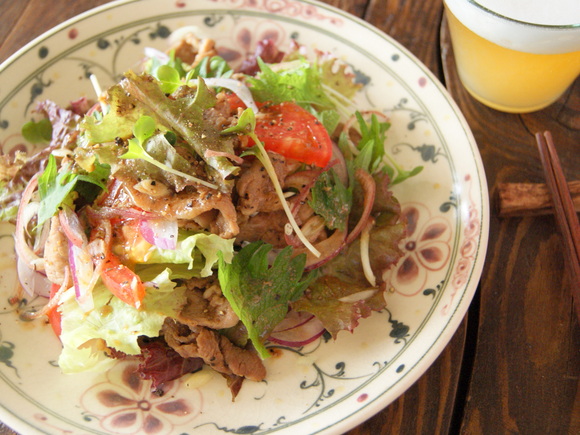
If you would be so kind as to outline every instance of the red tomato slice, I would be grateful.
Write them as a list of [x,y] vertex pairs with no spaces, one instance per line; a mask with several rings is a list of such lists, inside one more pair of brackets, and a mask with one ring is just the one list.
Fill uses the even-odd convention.
[[231,113],[233,114],[237,113],[238,108],[240,108],[244,109],[247,107],[243,101],[239,98],[237,94],[233,93],[228,93],[226,99],[229,105]]
[[[49,310],[46,314],[49,322],[55,334],[60,337],[62,330],[61,323],[62,319],[62,315],[60,311],[58,311],[58,305]],[[56,284],[52,284],[50,292],[50,297],[51,299],[58,290],[59,290],[60,286]]]
[[101,278],[106,287],[116,296],[124,302],[136,308],[140,308],[143,299],[145,295],[145,287],[138,275],[134,273],[131,269],[121,263],[117,257],[113,253],[108,253],[103,265],[101,273]]
[[[291,102],[284,102],[279,104],[259,103],[260,111],[257,115],[255,133],[263,143],[266,149],[283,155],[301,162],[324,168],[328,163],[332,155],[332,142],[325,128],[316,117],[295,103]],[[238,107],[245,107],[244,103],[234,94],[228,94],[228,101],[232,113],[237,112]]]
[[325,128],[317,118],[297,104],[290,102],[284,102],[280,104],[267,104],[262,106],[259,113],[256,117],[256,125],[255,132],[259,139],[263,142],[266,149],[281,154],[286,157],[323,168],[327,165],[332,155],[332,142]]
[[111,220],[105,219],[99,220],[95,218],[91,223],[92,227],[90,241],[95,244],[94,250],[97,252],[92,254],[94,261],[99,263],[101,279],[108,290],[124,302],[138,309],[145,295],[145,287],[138,275],[123,263],[111,250],[111,237],[112,231]]

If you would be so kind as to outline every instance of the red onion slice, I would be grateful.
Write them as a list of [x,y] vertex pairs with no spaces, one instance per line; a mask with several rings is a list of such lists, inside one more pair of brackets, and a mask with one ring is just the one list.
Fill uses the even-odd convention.
[[103,207],[94,208],[90,207],[86,208],[87,212],[92,219],[111,219],[115,218],[136,219],[149,219],[156,218],[158,215],[152,212],[143,211],[136,208],[119,208],[103,206]]
[[363,209],[361,217],[359,221],[355,227],[347,237],[346,244],[349,244],[356,239],[367,224],[374,204],[376,191],[376,183],[369,173],[362,169],[358,168],[354,175],[360,184],[363,190],[364,196]]
[[44,297],[49,297],[52,284],[50,280],[43,273],[30,269],[20,257],[17,257],[17,270],[19,281],[24,290],[31,298],[37,295]]
[[178,226],[177,221],[173,220],[159,219],[144,219],[140,221],[139,230],[144,239],[151,244],[161,249],[168,249],[173,250],[177,248]]
[[44,260],[34,253],[26,241],[26,228],[28,221],[25,211],[30,202],[38,183],[39,174],[37,173],[32,177],[22,194],[21,202],[17,213],[15,233],[15,249],[18,256],[29,269],[36,270],[44,270]]
[[308,271],[316,269],[320,267],[338,255],[344,247],[347,233],[344,231],[336,230],[331,236],[315,245],[317,249],[321,252],[321,256],[317,258],[311,255],[302,248],[294,249],[294,255],[297,255],[302,252],[306,252],[307,258],[305,269]]
[[314,316],[309,313],[290,311],[287,316],[275,329],[269,337],[270,341],[284,346],[297,347],[304,346],[314,341],[324,333],[325,329],[321,322]]
[[64,233],[72,244],[78,247],[80,247],[89,243],[85,234],[77,214],[70,208],[65,206],[60,210],[59,215],[59,219],[62,229]]
[[334,170],[343,184],[347,187],[349,186],[349,179],[347,166],[346,161],[343,154],[340,149],[335,142],[332,142],[333,148],[332,146],[333,151],[332,156],[330,161]]
[[69,241],[69,264],[75,291],[76,300],[83,311],[88,312],[94,308],[94,304],[92,296],[92,291],[96,283],[94,267],[91,255],[86,244],[80,247]]

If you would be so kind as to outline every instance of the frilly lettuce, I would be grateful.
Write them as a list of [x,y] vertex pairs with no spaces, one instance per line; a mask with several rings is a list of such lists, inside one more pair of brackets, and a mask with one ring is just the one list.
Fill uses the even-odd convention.
[[175,316],[185,302],[184,288],[178,286],[170,280],[171,270],[166,268],[162,273],[152,278],[141,309],[137,309],[123,302],[109,292],[104,285],[98,284],[93,291],[95,308],[87,314],[79,309],[75,297],[74,287],[66,291],[63,297],[63,301],[59,309],[62,314],[62,332],[60,337],[63,345],[63,349],[59,358],[59,365],[64,373],[72,373],[86,371],[102,371],[115,361],[105,355],[103,344],[129,355],[137,355],[141,353],[137,340],[142,335],[153,337],[158,336],[166,316]]

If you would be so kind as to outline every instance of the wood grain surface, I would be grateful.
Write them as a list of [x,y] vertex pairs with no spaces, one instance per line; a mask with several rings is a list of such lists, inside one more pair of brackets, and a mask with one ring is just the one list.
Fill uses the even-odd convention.
[[[561,240],[552,215],[515,218],[500,218],[492,206],[489,248],[480,286],[468,314],[450,343],[429,370],[397,400],[377,415],[349,432],[350,435],[401,434],[580,434],[580,428],[580,334],[573,307],[561,247]],[[441,0],[326,0],[331,4],[367,21],[396,39],[422,61],[444,83],[464,114],[473,132],[483,159],[493,207],[496,185],[507,182],[545,182],[533,134],[537,131],[551,130],[568,180],[578,180],[580,176],[580,80],[559,100],[547,109],[532,114],[516,115],[502,113],[483,106],[468,95],[457,77]],[[108,2],[104,0],[28,0],[12,1],[0,0],[0,62],[45,30],[79,13]],[[13,431],[0,423],[0,435],[13,435]]]

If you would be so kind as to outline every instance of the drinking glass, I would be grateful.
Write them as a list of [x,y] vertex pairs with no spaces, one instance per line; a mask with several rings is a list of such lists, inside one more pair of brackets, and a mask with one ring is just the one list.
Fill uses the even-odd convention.
[[446,13],[458,72],[461,82],[470,94],[482,103],[497,110],[514,113],[532,112],[549,106],[563,94],[580,73],[580,0],[444,0]]

